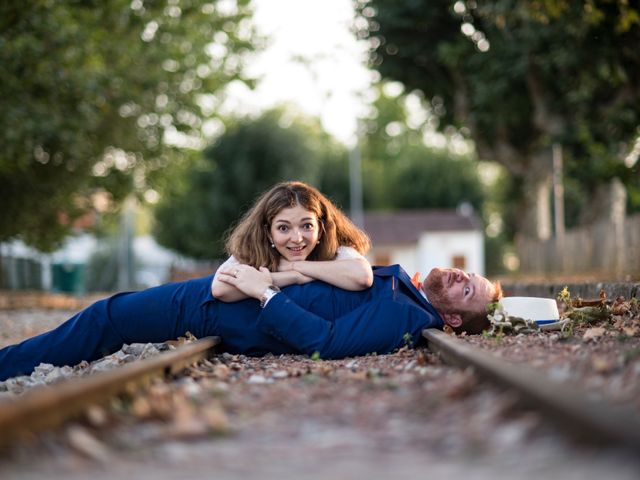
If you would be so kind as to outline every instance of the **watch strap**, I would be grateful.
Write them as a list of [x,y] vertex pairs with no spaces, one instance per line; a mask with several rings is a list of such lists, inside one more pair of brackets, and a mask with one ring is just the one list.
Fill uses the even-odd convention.
[[264,308],[272,297],[276,295],[277,293],[281,291],[280,288],[274,285],[269,285],[265,290],[261,297],[260,298],[260,308]]

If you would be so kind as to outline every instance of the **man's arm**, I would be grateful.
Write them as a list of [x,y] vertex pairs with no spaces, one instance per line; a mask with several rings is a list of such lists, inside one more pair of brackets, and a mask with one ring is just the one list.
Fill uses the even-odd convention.
[[441,327],[442,323],[440,319],[411,302],[385,298],[369,301],[347,314],[332,321],[326,320],[300,307],[283,292],[274,296],[262,311],[258,319],[258,327],[262,332],[270,335],[302,353],[311,355],[318,351],[321,358],[340,358],[371,353],[388,353],[408,343],[415,344],[420,341],[422,329],[432,327]]
[[[416,343],[420,340],[422,329],[430,327],[442,327],[442,320],[403,295],[366,300],[362,305],[337,318],[328,320],[301,307],[283,292],[279,292],[270,298],[258,317],[257,326],[262,332],[286,344],[293,349],[309,355],[318,352],[322,358],[339,358],[370,353],[388,353],[408,343]],[[257,299],[261,298],[272,281],[270,272],[264,268],[258,270],[245,265],[239,265],[239,271],[235,276],[226,275],[222,278],[249,296]],[[357,295],[359,294],[342,291],[342,295]]]

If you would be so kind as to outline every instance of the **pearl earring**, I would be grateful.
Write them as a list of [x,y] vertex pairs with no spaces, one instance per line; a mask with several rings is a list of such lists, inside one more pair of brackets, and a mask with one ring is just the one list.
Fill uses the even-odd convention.
[[274,248],[275,248],[275,244],[273,243],[271,243],[271,247]]

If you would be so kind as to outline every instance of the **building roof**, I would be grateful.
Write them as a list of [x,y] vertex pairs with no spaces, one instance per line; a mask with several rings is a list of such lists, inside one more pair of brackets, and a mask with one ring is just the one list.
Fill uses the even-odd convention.
[[482,227],[480,221],[474,212],[454,210],[431,210],[408,210],[389,212],[365,212],[364,217],[364,229],[370,237],[373,245],[378,246],[386,244],[412,244],[418,241],[419,237],[426,232],[459,231],[479,231]]

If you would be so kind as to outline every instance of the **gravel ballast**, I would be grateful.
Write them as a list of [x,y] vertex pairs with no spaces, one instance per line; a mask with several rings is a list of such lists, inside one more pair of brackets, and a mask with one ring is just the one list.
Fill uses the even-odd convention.
[[[434,477],[476,479],[590,478],[635,479],[640,477],[640,465],[633,455],[617,448],[587,445],[567,437],[540,414],[518,407],[513,396],[479,380],[472,372],[450,367],[423,347],[390,354],[328,361],[292,355],[255,358],[222,354],[202,362],[177,377],[157,382],[137,394],[92,409],[85,419],[13,446],[0,457],[1,478],[177,478],[323,478],[427,478]],[[640,336],[635,329],[638,319],[630,316],[603,325],[579,325],[571,333],[549,332],[495,337],[473,336],[459,338],[512,362],[524,363],[548,373],[554,381],[575,383],[606,399],[640,409]],[[56,326],[74,312],[33,309],[0,311],[0,345],[6,345]]]

